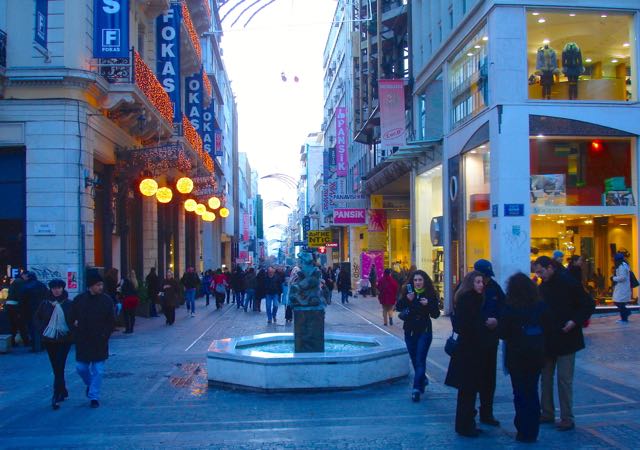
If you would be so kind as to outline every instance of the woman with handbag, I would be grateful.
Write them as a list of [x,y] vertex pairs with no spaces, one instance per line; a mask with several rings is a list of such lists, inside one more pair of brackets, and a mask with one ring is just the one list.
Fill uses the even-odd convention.
[[220,268],[216,270],[216,271],[213,277],[213,281],[211,283],[211,288],[214,293],[216,301],[216,309],[220,309],[224,303],[228,285],[227,278]]
[[400,311],[399,318],[405,322],[403,326],[406,346],[409,353],[414,370],[413,392],[411,397],[414,402],[419,402],[421,394],[423,394],[428,381],[426,374],[426,359],[433,338],[431,318],[437,319],[440,315],[438,296],[429,276],[423,270],[416,270],[413,274],[411,281],[407,286],[407,293],[400,298],[396,305],[396,309]]
[[454,295],[454,315],[452,320],[454,332],[458,334],[458,339],[449,364],[445,384],[458,389],[455,428],[456,433],[468,437],[477,437],[480,431],[476,428],[475,417],[475,404],[477,395],[482,384],[482,376],[484,372],[483,359],[483,335],[486,324],[482,314],[482,309],[484,298],[484,287],[483,274],[477,271],[472,271],[465,276],[459,288]]

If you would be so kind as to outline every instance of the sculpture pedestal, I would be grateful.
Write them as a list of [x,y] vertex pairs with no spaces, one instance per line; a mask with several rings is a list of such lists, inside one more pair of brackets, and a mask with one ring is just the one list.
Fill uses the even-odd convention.
[[294,312],[294,326],[295,348],[295,353],[324,352],[324,321],[325,313],[324,309],[305,310],[297,309]]

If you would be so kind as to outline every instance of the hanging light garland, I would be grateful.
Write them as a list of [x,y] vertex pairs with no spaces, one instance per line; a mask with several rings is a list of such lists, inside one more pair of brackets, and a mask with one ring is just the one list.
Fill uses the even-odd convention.
[[208,222],[212,222],[216,219],[216,215],[213,212],[207,211],[201,216],[203,220]]
[[224,218],[228,217],[230,213],[228,209],[225,207],[224,207],[220,209],[219,212],[220,217]]
[[204,167],[212,174],[214,170],[213,165],[213,161],[208,153],[203,150],[203,143],[201,138],[191,123],[183,113],[182,126],[183,124],[183,132],[184,136],[192,148],[195,150],[202,162]]
[[143,93],[162,115],[167,122],[172,123],[174,116],[172,103],[167,93],[156,77],[154,73],[146,64],[138,52],[134,50],[134,71],[135,83]]
[[203,204],[197,204],[195,211],[196,213],[197,214],[201,216],[206,212],[207,212],[206,206]]
[[202,73],[203,79],[203,84],[206,92],[209,98],[212,98],[213,93],[212,90],[212,85],[210,80],[206,72],[203,69]]
[[158,183],[153,179],[149,178],[145,178],[140,182],[139,187],[140,194],[150,197],[156,194],[158,187]]
[[209,197],[208,203],[209,207],[213,210],[214,210],[218,209],[221,205],[221,202],[219,198],[214,196],[210,198]]
[[192,22],[188,7],[185,0],[182,0],[182,14],[184,23],[186,26],[198,60],[202,61],[202,52],[199,37]]
[[187,194],[191,192],[194,188],[194,184],[192,179],[188,177],[183,177],[179,179],[178,179],[176,183],[176,188],[179,192],[183,194]]
[[192,199],[189,199],[185,201],[184,206],[185,210],[189,212],[193,212],[195,211],[197,206],[197,202],[196,201]]
[[158,201],[158,202],[163,203],[168,203],[172,200],[173,194],[172,190],[170,188],[166,187],[162,187],[157,190],[156,194],[155,194]]

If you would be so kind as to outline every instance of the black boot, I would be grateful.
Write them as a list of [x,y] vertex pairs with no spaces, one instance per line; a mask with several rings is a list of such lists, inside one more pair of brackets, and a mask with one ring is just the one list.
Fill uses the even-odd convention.
[[58,399],[58,395],[56,394],[55,393],[52,397],[52,409],[54,410],[58,410],[59,408]]

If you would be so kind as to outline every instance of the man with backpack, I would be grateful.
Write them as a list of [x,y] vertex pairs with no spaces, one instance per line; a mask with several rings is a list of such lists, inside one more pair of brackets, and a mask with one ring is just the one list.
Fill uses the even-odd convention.
[[554,372],[557,372],[557,381],[560,404],[560,421],[556,424],[558,431],[567,431],[575,428],[573,409],[573,379],[575,364],[575,353],[585,347],[582,326],[595,309],[595,302],[575,279],[555,261],[546,256],[540,256],[534,263],[533,267],[536,274],[542,281],[540,292],[543,300],[549,308],[549,330],[545,332],[545,349],[546,353],[545,364],[542,371],[542,390],[541,395],[542,411],[540,423],[555,423],[555,410],[553,398],[553,386]]

